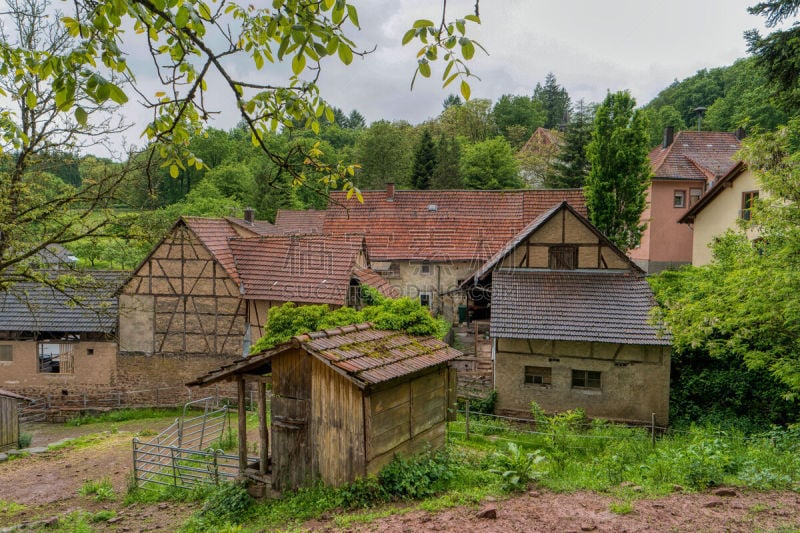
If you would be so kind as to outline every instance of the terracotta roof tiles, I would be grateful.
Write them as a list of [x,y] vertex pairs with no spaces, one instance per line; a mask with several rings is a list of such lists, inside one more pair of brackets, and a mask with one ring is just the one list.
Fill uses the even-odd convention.
[[650,153],[651,168],[655,178],[674,179],[690,179],[707,181],[725,175],[735,164],[733,157],[742,145],[734,133],[699,131],[681,131],[676,134],[672,143],[666,149],[661,145],[653,149]]

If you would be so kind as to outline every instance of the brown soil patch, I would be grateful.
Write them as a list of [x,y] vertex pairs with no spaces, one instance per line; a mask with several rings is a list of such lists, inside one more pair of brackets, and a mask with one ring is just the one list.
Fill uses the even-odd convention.
[[[407,533],[423,531],[535,532],[711,532],[800,531],[800,495],[790,492],[745,492],[735,489],[735,496],[716,496],[714,492],[695,494],[676,494],[662,498],[634,501],[632,513],[616,514],[610,510],[611,505],[621,501],[611,496],[594,493],[555,494],[537,491],[500,501],[485,502],[479,507],[462,506],[435,513],[414,511],[348,527],[347,531],[370,531]],[[332,517],[330,521],[311,521],[304,526],[313,530],[336,530]]]

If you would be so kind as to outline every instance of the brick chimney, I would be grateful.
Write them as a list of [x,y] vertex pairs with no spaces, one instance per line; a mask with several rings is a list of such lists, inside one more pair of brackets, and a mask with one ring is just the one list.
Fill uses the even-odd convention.
[[389,201],[394,201],[395,191],[395,184],[392,182],[387,182],[386,185],[386,200]]
[[254,221],[255,214],[255,210],[251,207],[248,207],[244,209],[244,220],[249,223],[252,224]]
[[664,129],[664,134],[663,139],[662,148],[668,148],[672,144],[674,137],[674,126],[666,126]]

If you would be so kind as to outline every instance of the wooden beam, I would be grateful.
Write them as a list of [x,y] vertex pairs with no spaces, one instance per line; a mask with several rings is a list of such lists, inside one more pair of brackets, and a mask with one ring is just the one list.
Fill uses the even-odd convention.
[[246,407],[245,403],[246,399],[246,381],[240,377],[238,380],[238,425],[239,469],[239,474],[243,479],[247,463],[247,447],[246,424]]
[[259,437],[260,435],[260,448],[259,473],[263,475],[267,473],[268,461],[268,449],[269,443],[266,412],[266,388],[264,383],[259,382],[257,386]]

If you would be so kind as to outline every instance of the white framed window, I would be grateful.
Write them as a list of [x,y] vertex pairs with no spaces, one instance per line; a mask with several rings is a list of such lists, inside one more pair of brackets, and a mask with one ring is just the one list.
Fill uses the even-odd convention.
[[552,370],[550,367],[524,366],[524,383],[531,385],[539,385],[543,386],[550,385],[552,381]]
[[424,262],[420,264],[420,274],[427,275],[431,274],[432,269],[431,268],[431,264],[428,262]]
[[686,208],[686,190],[675,190],[673,198],[673,206],[676,208]]
[[690,194],[690,206],[694,205],[695,203],[699,201],[701,196],[702,196],[702,189],[698,188],[691,188],[689,192]]

